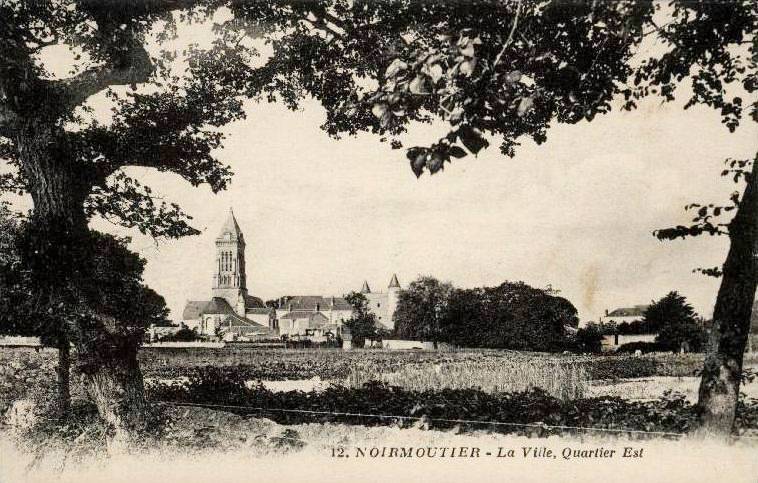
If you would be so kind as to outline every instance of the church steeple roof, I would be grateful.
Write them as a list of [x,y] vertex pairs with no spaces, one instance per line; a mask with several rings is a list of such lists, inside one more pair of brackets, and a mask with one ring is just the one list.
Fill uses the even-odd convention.
[[232,239],[242,239],[242,233],[234,215],[232,208],[230,208],[228,217],[221,230],[219,234],[218,238],[224,238],[227,233],[231,234]]
[[361,293],[365,294],[371,292],[368,284],[365,280],[361,289]]
[[393,274],[392,278],[389,284],[388,288],[400,288],[400,285],[397,278],[396,274]]

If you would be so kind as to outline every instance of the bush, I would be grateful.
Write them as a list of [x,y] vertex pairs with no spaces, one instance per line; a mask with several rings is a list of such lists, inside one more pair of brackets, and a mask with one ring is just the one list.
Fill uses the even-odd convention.
[[[451,389],[414,391],[371,381],[358,388],[332,386],[321,392],[272,392],[260,386],[248,388],[239,380],[217,380],[221,376],[214,368],[197,372],[187,383],[170,385],[156,384],[148,388],[152,400],[241,406],[231,412],[261,414],[281,424],[299,424],[313,422],[330,422],[370,426],[394,424],[411,425],[422,419],[432,428],[446,429],[458,426],[464,429],[487,429],[496,432],[545,436],[565,432],[555,428],[521,426],[517,424],[583,427],[643,431],[686,433],[696,421],[696,409],[683,395],[668,393],[654,401],[629,401],[616,397],[587,398],[563,402],[538,389],[519,392],[490,394],[477,389]],[[743,400],[740,404],[735,433],[744,434],[758,424],[758,400]],[[502,425],[488,424],[487,420],[508,423]],[[377,415],[410,417],[414,419],[383,417]],[[656,437],[652,435],[629,434],[635,437]],[[358,417],[357,413],[376,415],[372,417]],[[483,423],[461,422],[462,418]],[[290,410],[305,410],[310,412],[298,413]],[[346,416],[334,413],[349,413],[354,415]]]
[[659,344],[654,342],[631,342],[629,343],[623,344],[617,349],[616,353],[634,353],[639,349],[643,354],[655,352],[661,352],[666,350]]
[[603,334],[601,328],[594,323],[590,323],[585,327],[578,329],[578,330],[574,338],[574,351],[582,353],[600,353],[602,349]]
[[166,336],[161,339],[162,342],[189,342],[198,340],[200,338],[197,333],[193,330],[186,327],[183,327],[174,333]]

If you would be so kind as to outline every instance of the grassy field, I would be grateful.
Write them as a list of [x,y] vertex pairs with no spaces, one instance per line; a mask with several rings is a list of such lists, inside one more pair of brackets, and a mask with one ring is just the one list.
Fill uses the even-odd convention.
[[[433,351],[414,351],[282,349],[230,348],[218,349],[153,349],[141,350],[140,362],[147,381],[183,380],[201,367],[215,367],[223,374],[247,381],[290,382],[282,390],[297,389],[306,390],[336,384],[350,388],[357,388],[370,381],[380,381],[412,391],[477,388],[489,394],[520,391],[538,388],[563,401],[608,395],[634,399],[649,399],[658,397],[667,390],[683,392],[692,401],[697,387],[696,371],[702,367],[703,356],[698,354],[655,354],[640,356],[588,356],[524,353],[491,350]],[[0,413],[15,399],[27,397],[40,399],[54,386],[55,350],[11,349],[0,350]],[[758,357],[753,353],[746,358],[746,366],[755,368]],[[756,395],[757,381],[746,387],[749,396]],[[74,383],[73,396],[82,392]],[[304,381],[303,388],[298,387],[298,381]]]

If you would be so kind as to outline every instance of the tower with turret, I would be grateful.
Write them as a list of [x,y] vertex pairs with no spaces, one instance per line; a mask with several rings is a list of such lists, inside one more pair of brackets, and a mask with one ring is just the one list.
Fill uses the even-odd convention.
[[246,274],[245,269],[245,244],[244,237],[235,218],[232,210],[230,208],[228,217],[215,241],[216,253],[216,264],[213,277],[212,296],[225,299],[237,313],[244,316],[245,312],[245,302],[247,298]]
[[393,326],[394,326],[393,316],[397,308],[399,297],[399,293],[401,289],[396,273],[395,275],[394,273],[388,286],[387,309],[388,319],[388,323]]
[[391,330],[394,326],[393,316],[397,308],[398,301],[401,288],[396,274],[393,274],[386,292],[375,292],[371,291],[368,282],[365,280],[360,291],[366,298],[368,311],[376,315],[378,322],[385,328]]

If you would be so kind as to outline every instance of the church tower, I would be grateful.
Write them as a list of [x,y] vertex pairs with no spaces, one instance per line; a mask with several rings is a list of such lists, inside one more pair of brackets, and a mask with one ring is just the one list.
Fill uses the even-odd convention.
[[398,305],[399,295],[401,288],[396,274],[394,273],[388,286],[387,305],[387,314],[391,327],[393,324],[393,317]]
[[212,296],[225,299],[238,314],[245,316],[245,304],[247,297],[245,262],[245,243],[243,235],[235,218],[233,212],[230,208],[228,217],[219,235],[215,240],[216,250],[216,267],[214,271],[212,291]]

